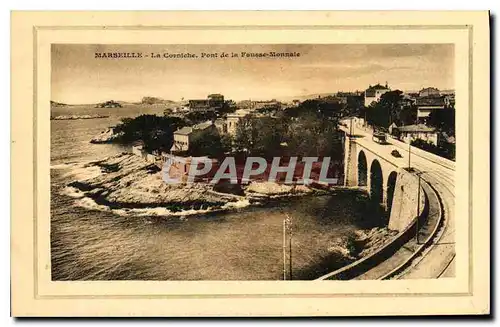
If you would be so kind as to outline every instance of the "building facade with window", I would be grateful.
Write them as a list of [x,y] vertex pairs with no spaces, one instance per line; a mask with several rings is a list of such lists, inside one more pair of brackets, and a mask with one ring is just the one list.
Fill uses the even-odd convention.
[[171,148],[170,152],[181,152],[188,151],[191,143],[194,138],[199,137],[204,133],[209,131],[215,127],[211,121],[207,121],[202,123],[187,127],[183,127],[179,129],[174,132],[174,142]]
[[398,137],[398,138],[402,140],[406,143],[410,143],[412,141],[419,139],[429,143],[431,143],[437,146],[439,141],[438,136],[436,129],[427,126],[422,124],[418,124],[414,125],[410,125],[402,126],[394,128],[394,132]]
[[391,91],[386,82],[385,86],[379,84],[372,86],[370,85],[368,89],[365,90],[364,95],[364,104],[367,108],[369,106],[374,102],[378,102],[383,94],[384,94],[389,91]]

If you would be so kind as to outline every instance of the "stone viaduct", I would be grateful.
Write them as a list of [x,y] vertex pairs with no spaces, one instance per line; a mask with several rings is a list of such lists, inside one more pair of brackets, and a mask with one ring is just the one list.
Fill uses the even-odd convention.
[[365,188],[372,200],[377,201],[386,212],[389,217],[388,228],[399,231],[406,227],[412,219],[416,216],[419,209],[417,198],[420,196],[421,205],[425,200],[425,196],[420,191],[418,176],[410,173],[405,169],[404,158],[399,158],[393,157],[390,153],[381,153],[373,151],[373,146],[374,142],[365,138],[358,138],[354,136],[350,136],[346,133],[344,145],[344,185],[347,186]]

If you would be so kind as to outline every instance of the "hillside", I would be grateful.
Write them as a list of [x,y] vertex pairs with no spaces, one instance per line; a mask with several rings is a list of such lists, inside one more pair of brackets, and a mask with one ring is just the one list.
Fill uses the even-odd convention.
[[57,107],[68,106],[67,104],[56,102],[51,100],[50,103],[51,107]]
[[174,101],[170,100],[166,100],[158,97],[154,97],[146,96],[147,97],[143,97],[140,103],[143,104],[155,105],[156,104],[164,104],[166,105],[175,103]]

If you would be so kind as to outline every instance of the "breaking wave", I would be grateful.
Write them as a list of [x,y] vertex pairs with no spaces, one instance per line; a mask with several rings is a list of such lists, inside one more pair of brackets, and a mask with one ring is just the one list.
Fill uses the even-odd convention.
[[60,194],[70,196],[68,197],[77,198],[82,198],[86,195],[83,192],[76,188],[71,186],[66,186],[61,190]]
[[61,194],[70,196],[70,197],[79,199],[75,203],[75,205],[89,210],[94,210],[111,212],[120,216],[137,216],[141,217],[148,216],[179,217],[191,216],[196,215],[240,209],[248,207],[251,205],[250,200],[245,199],[227,203],[220,207],[215,207],[207,206],[206,208],[196,209],[188,209],[177,211],[173,211],[163,207],[135,208],[127,208],[113,209],[105,205],[99,204],[91,198],[85,197],[84,193],[73,187],[65,187],[61,193]]

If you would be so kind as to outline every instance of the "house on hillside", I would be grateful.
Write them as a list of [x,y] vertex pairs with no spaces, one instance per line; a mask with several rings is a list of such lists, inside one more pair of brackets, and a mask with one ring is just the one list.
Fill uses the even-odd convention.
[[218,109],[223,108],[224,104],[224,96],[221,94],[211,94],[207,96],[209,104],[209,105],[211,108]]
[[248,115],[250,112],[247,110],[240,109],[238,110],[237,110],[233,113],[227,115],[226,120],[226,125],[227,131],[231,136],[235,136],[236,134],[236,129],[241,119]]
[[423,88],[423,89],[419,91],[419,97],[437,97],[441,96],[439,89],[432,87],[426,87],[428,88]]
[[216,128],[212,122],[213,121],[207,121],[202,123],[187,127],[181,128],[174,132],[174,142],[171,148],[170,152],[181,152],[188,151],[191,143],[195,138],[202,136],[202,134],[210,131]]
[[383,94],[391,90],[386,82],[385,86],[378,84],[377,84],[373,86],[370,85],[368,89],[365,90],[364,95],[364,104],[366,107],[370,106],[373,102],[378,102]]
[[190,111],[207,111],[211,109],[210,107],[210,103],[208,99],[191,99],[193,100],[189,100],[189,107]]
[[448,107],[445,100],[445,97],[439,96],[440,97],[432,96],[427,97],[416,98],[417,115],[417,122],[426,124],[428,120],[431,113],[436,110],[442,110]]
[[188,101],[188,106],[191,112],[192,111],[215,111],[215,110],[223,108],[225,103],[224,96],[221,94],[209,94],[206,99],[193,99]]
[[214,124],[220,136],[228,133],[228,128],[226,120],[222,119],[219,118],[214,121]]

